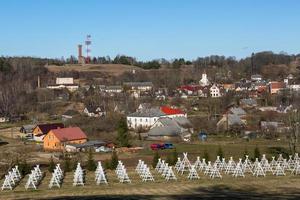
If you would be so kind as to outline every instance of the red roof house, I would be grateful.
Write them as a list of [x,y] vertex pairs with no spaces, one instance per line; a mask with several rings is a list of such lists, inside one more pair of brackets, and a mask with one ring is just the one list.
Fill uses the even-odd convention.
[[66,144],[81,144],[87,142],[87,137],[85,133],[78,127],[69,127],[71,128],[66,128],[56,129],[50,130],[46,136],[44,138],[44,149],[47,150],[62,150],[64,149]]

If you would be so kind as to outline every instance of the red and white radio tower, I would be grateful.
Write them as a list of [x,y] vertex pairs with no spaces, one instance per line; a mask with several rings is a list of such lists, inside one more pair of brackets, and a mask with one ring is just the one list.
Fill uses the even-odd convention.
[[91,35],[87,35],[85,43],[86,47],[86,59],[87,63],[89,63],[91,59],[90,60],[90,55],[89,55],[91,51],[90,46],[92,42],[91,41]]

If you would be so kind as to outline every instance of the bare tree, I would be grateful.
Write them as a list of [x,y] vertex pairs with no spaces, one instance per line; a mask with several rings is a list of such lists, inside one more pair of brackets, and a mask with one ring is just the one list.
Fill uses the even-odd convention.
[[289,145],[291,153],[293,153],[297,152],[299,143],[299,139],[300,123],[300,113],[299,111],[297,112],[290,113],[288,118],[290,127],[289,132]]

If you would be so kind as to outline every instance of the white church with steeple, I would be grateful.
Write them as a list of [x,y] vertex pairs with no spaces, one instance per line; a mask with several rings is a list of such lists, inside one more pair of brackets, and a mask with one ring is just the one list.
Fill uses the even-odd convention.
[[200,85],[203,86],[208,86],[210,83],[207,77],[207,75],[205,71],[204,72],[202,75],[202,77],[200,81],[199,82]]

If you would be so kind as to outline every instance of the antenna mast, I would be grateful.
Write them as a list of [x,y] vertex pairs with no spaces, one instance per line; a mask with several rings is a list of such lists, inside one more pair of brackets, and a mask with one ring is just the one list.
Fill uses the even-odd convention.
[[91,35],[87,35],[85,43],[86,47],[86,59],[87,63],[89,63],[91,59],[90,58],[90,53],[91,51],[90,46],[92,42],[91,41]]

